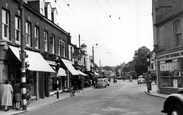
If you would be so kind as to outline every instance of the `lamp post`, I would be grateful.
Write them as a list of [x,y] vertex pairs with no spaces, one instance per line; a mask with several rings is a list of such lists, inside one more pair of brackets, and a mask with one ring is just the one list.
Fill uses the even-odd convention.
[[93,66],[94,78],[96,77],[95,74],[95,68],[94,55],[94,46],[97,45],[95,46],[99,45],[97,43],[93,45],[92,48],[93,61]]

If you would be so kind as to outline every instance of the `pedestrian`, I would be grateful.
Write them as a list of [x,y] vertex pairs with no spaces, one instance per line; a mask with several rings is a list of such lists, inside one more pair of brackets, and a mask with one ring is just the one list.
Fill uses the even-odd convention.
[[27,101],[27,105],[29,105],[31,101],[31,85],[29,80],[27,80],[26,87],[26,95]]
[[1,102],[2,106],[4,106],[4,110],[7,111],[9,110],[8,106],[12,106],[12,99],[13,89],[11,83],[10,85],[8,79],[7,81],[6,79],[5,84],[3,84],[2,91],[2,102],[1,100],[2,104]]
[[15,107],[18,111],[21,107],[21,84],[19,80],[18,79],[13,88],[14,89],[15,99],[15,104],[16,102]]
[[147,91],[149,94],[152,89],[151,85],[152,81],[152,78],[149,71],[146,75],[145,73],[145,78],[147,89]]
[[13,89],[13,101],[12,99],[13,109],[17,108],[16,107],[16,105],[15,94],[14,87],[15,83],[15,79],[14,81],[13,79],[11,83],[13,84],[11,84]]

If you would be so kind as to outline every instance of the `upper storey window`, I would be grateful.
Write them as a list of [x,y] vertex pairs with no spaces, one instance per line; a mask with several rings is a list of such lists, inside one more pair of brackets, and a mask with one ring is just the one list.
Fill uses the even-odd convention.
[[34,29],[35,33],[34,31],[35,37],[35,42],[36,40],[35,48],[38,49],[39,49],[39,40],[40,42],[39,35],[39,29],[36,25]]
[[28,22],[26,22],[26,46],[31,47],[31,24]]
[[54,53],[55,47],[54,49],[55,45],[54,46],[55,42],[55,36],[53,34],[51,38],[50,36],[50,43],[51,49],[51,53],[54,54]]
[[15,42],[19,44],[20,44],[21,40],[21,29],[20,18],[16,16],[15,19]]
[[47,52],[48,50],[48,32],[46,31],[44,31],[44,51]]
[[175,43],[176,46],[180,46],[183,42],[181,35],[181,27],[180,20],[177,20],[173,23],[174,29]]
[[10,40],[9,37],[9,31],[10,27],[8,26],[10,26],[9,21],[10,20],[9,17],[10,19],[9,12],[3,9],[2,12],[2,39],[5,40],[9,41]]

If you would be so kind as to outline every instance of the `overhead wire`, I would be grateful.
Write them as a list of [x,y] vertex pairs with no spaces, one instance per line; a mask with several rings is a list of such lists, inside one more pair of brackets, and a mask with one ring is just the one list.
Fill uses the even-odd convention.
[[[110,4],[108,1],[109,0],[106,0],[107,3],[114,13],[118,18],[122,24],[126,27],[124,23],[120,20],[122,18],[119,16],[118,15],[114,9]],[[128,28],[125,29],[130,33],[130,30],[129,32]]]
[[120,28],[115,22],[112,18],[112,15],[108,14],[107,12],[97,0],[95,0],[97,3],[106,14],[107,15],[108,15],[112,22],[120,29]]
[[56,0],[55,0],[55,4],[56,2],[57,6],[59,6],[59,7],[71,20],[82,29],[78,23],[68,14],[67,13],[57,2]]
[[[91,32],[93,37],[94,35],[97,39],[97,35],[96,37],[94,33],[93,35],[93,33],[85,24],[80,18],[74,11],[71,7],[70,3],[69,5],[65,0],[63,0],[65,3],[70,9],[74,14],[80,21],[86,28],[89,32],[90,30],[90,34]],[[88,33],[87,31],[86,33]]]
[[115,11],[107,0],[106,1],[107,3],[114,13],[118,18],[119,20],[120,18]]

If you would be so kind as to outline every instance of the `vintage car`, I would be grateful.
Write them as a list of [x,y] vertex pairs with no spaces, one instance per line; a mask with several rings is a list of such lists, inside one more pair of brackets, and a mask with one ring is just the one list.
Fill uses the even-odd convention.
[[95,88],[96,87],[97,88],[106,87],[110,84],[108,84],[108,79],[106,78],[98,78],[97,81]]
[[137,84],[144,84],[145,82],[145,78],[142,76],[144,75],[140,75],[137,80]]
[[183,115],[183,108],[182,110],[183,106],[183,91],[179,90],[178,93],[174,93],[169,95],[164,102],[163,110],[162,111],[163,113],[167,113],[167,115]]

